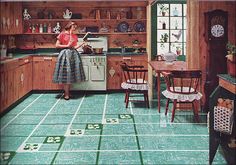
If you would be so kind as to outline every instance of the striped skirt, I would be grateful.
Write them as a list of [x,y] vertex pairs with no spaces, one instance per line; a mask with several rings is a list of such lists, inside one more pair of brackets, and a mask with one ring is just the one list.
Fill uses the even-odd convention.
[[69,84],[77,82],[85,81],[85,76],[82,64],[82,61],[80,56],[77,50],[73,49],[63,49],[60,53],[58,57],[54,73],[53,78],[53,82],[56,83],[60,83]]

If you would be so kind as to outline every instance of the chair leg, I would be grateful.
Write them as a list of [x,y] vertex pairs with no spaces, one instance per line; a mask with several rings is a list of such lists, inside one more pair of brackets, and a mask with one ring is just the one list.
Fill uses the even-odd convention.
[[127,99],[127,91],[125,91],[125,98],[124,102],[126,103]]
[[129,99],[129,95],[130,95],[128,91],[127,93],[126,106],[127,109],[128,107]]
[[193,111],[195,119],[195,120],[198,124],[200,122],[198,113],[197,104],[197,100],[195,100],[191,103],[193,103]]
[[168,111],[170,99],[167,99],[165,111],[165,114],[166,116]]
[[174,121],[175,111],[177,103],[177,102],[176,98],[173,103],[172,114],[171,122],[173,122]]
[[144,96],[146,98],[145,101],[148,108],[151,108],[149,106],[149,102],[148,93],[145,93]]

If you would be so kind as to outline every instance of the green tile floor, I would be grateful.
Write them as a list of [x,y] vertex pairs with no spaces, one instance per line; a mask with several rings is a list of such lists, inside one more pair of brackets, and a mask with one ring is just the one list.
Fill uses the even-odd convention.
[[[174,122],[170,124],[170,112],[166,117],[164,114],[165,99],[162,100],[161,114],[157,112],[157,102],[154,100],[150,109],[145,108],[140,104],[130,103],[129,108],[125,109],[123,93],[87,94],[74,95],[74,98],[67,101],[63,99],[61,94],[43,93],[41,94],[32,94],[1,118],[1,164],[59,164],[63,165],[68,164],[130,164],[183,164],[208,164],[209,150],[209,136],[206,121],[206,114],[200,113],[201,123],[193,123],[193,111],[177,111]],[[217,151],[213,164],[227,164],[222,155],[221,151]]]

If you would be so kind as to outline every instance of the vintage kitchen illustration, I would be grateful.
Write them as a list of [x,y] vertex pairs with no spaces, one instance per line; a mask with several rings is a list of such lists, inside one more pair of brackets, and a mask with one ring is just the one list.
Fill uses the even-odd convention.
[[99,165],[124,164],[144,165],[151,164],[236,164],[235,155],[236,149],[235,108],[236,102],[236,0],[103,0],[80,0],[62,1],[49,0],[43,1],[24,1],[0,0],[0,47],[1,51],[0,62],[0,124],[1,130],[0,137],[0,164],[95,164]]

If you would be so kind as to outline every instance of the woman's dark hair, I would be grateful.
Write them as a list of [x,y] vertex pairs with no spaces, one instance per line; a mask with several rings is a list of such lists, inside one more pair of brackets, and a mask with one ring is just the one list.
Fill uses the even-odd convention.
[[70,30],[73,25],[76,25],[75,22],[71,22],[73,21],[69,22],[65,27],[65,30]]

